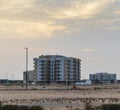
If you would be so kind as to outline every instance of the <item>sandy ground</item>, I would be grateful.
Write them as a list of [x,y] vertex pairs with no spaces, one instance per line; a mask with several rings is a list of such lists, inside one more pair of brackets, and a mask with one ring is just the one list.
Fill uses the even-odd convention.
[[[68,87],[59,85],[42,86],[30,86],[28,91],[24,90],[26,88],[22,88],[19,86],[0,86],[0,101],[4,104],[11,104],[26,105],[30,105],[28,106],[35,105],[40,105],[44,107],[45,109],[50,110],[84,110],[84,104],[87,102],[92,102],[90,103],[94,106],[96,106],[107,103],[120,103],[120,84],[116,84],[112,85],[100,85],[82,86],[77,86],[78,90],[70,90],[71,86]],[[69,90],[62,90],[66,88],[66,89],[69,88]],[[53,90],[54,89],[56,90]]]

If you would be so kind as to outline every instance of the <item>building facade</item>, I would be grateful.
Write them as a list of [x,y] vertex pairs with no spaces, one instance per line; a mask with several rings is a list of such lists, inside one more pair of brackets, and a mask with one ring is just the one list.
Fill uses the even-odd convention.
[[[36,80],[36,75],[34,71],[33,70],[29,70],[28,72],[27,70],[27,81],[30,82],[35,82]],[[26,72],[23,72],[23,80],[25,84],[26,81]]]
[[34,61],[34,70],[33,70],[36,75],[35,74],[36,78],[36,81],[43,82],[62,82],[66,81],[71,82],[80,81],[81,73],[81,60],[79,59],[74,58],[70,57],[67,57],[58,55],[43,55],[39,56],[39,58],[35,58],[33,59]]
[[95,74],[91,74],[89,75],[89,79],[93,82],[97,81],[102,82],[113,82],[111,81],[115,82],[116,80],[116,74],[106,73],[97,73]]

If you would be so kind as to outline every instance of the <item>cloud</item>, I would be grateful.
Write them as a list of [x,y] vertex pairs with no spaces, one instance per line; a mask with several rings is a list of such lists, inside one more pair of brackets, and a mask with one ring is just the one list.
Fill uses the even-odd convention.
[[[53,36],[58,32],[62,33],[67,32],[71,33],[72,32],[78,30],[76,31],[81,31],[81,28],[83,28],[83,26],[80,21],[81,19],[83,23],[85,26],[90,24],[88,23],[92,23],[94,25],[98,18],[97,19],[97,15],[101,14],[109,5],[120,0],[101,0],[103,1],[97,0],[60,0],[62,1],[54,0],[53,1],[49,0],[44,1],[42,0],[16,0],[18,1],[12,0],[0,0],[0,28],[1,32],[11,33],[11,36],[15,33],[22,37],[22,36],[27,37],[33,37],[49,38]],[[105,22],[110,20],[109,19],[105,19],[105,21],[103,17],[103,21]],[[116,11],[115,14],[118,15],[120,11]]]
[[69,7],[59,10],[59,11],[57,10],[55,14],[56,18],[63,19],[75,18],[82,19],[87,19],[92,18],[97,14],[98,14],[103,11],[106,7],[106,5],[110,5],[109,4],[114,2],[117,0],[101,0],[103,1],[98,0],[94,0],[90,1],[91,0],[86,0],[85,2],[77,1],[72,2],[72,5]]
[[36,23],[36,22],[16,21],[12,21],[12,22],[8,20],[0,20],[0,24],[1,24],[0,26],[0,30],[3,31],[11,32],[16,33],[19,35],[19,34],[24,37],[24,36],[29,37],[33,37],[34,35],[34,38],[41,37],[47,38],[51,37],[55,30],[56,31],[60,31],[65,30],[65,27],[51,24],[50,23],[48,24],[43,22],[42,24],[42,22]]
[[[62,25],[58,25],[52,20],[47,17],[49,16],[43,13],[47,13],[46,8],[43,8],[45,6],[43,6],[39,4],[39,7],[35,4],[34,3],[35,0],[16,0],[18,1],[10,0],[12,1],[6,0],[1,0],[0,3],[0,28],[1,32],[10,33],[15,33],[19,35],[13,37],[18,37],[20,36],[26,38],[31,37],[36,38],[34,37],[49,38],[56,32],[59,31],[66,31],[66,27]],[[42,10],[41,8],[42,7]],[[8,36],[7,37],[8,39]]]
[[120,10],[116,10],[114,13],[115,15],[120,16]]
[[89,48],[86,48],[81,51],[85,52],[93,52],[93,49]]

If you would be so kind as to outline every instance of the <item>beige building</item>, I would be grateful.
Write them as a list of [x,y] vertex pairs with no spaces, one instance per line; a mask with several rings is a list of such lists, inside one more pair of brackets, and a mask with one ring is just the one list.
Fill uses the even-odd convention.
[[[36,75],[34,71],[33,70],[29,70],[27,73],[27,81],[30,82],[35,82],[36,80]],[[25,84],[26,81],[26,72],[23,72],[23,80]]]
[[34,71],[36,75],[36,81],[41,82],[66,82],[64,81],[73,82],[80,81],[81,75],[81,60],[76,58],[71,57],[67,57],[59,55],[43,55],[39,56],[39,58],[34,58]]

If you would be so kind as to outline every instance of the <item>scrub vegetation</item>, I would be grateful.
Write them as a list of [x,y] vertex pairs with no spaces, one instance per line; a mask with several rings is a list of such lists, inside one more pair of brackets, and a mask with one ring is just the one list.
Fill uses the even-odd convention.
[[91,103],[87,102],[86,104],[85,102],[85,110],[120,110],[120,104],[104,104],[100,106],[96,107],[92,107]]
[[43,107],[39,106],[29,106],[21,105],[23,106],[15,105],[2,105],[0,102],[0,110],[44,110]]

